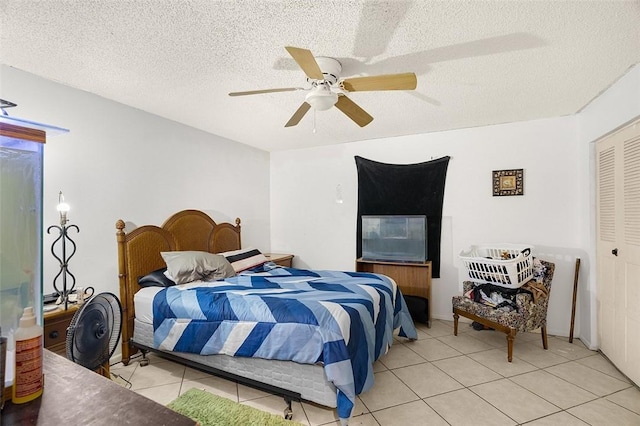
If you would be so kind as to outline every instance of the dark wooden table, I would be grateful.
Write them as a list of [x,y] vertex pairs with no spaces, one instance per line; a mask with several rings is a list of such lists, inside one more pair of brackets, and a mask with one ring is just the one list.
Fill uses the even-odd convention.
[[45,349],[44,356],[45,387],[42,397],[28,403],[15,405],[7,401],[1,413],[0,425],[4,426],[23,425],[53,425],[57,426],[90,425],[173,425],[196,425],[195,421],[173,411],[149,399],[135,393],[102,376]]

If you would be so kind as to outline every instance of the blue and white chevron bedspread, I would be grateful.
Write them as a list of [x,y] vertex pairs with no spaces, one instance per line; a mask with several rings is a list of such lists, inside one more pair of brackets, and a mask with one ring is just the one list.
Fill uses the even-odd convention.
[[357,395],[373,386],[373,362],[386,353],[392,342],[394,329],[400,328],[400,336],[415,339],[417,334],[404,300],[395,283],[383,275],[365,273],[305,270],[286,268],[277,268],[270,271],[252,275],[240,275],[226,280],[171,287],[158,292],[154,301],[154,344],[158,349],[207,355],[218,354],[286,360],[312,364],[322,361],[328,380],[337,387],[337,407],[339,418],[349,419]]

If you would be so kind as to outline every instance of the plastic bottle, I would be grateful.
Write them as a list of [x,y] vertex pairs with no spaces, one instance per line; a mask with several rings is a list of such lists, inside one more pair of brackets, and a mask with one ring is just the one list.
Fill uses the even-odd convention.
[[43,333],[42,328],[36,324],[36,319],[32,307],[26,307],[20,320],[19,325],[15,333],[15,367],[14,382],[12,394],[12,402],[15,404],[25,403],[34,400],[42,395],[44,382],[43,373]]

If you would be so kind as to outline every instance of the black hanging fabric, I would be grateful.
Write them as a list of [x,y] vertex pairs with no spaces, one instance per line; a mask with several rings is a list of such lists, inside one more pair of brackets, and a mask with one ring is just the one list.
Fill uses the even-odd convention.
[[362,257],[361,224],[361,215],[427,215],[427,257],[432,263],[432,275],[435,279],[440,277],[440,246],[443,202],[446,173],[450,156],[422,163],[404,165],[386,164],[355,156],[358,178],[357,256]]

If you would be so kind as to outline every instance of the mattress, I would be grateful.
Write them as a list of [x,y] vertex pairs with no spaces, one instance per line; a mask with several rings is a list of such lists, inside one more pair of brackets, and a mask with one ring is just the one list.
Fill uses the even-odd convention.
[[[323,366],[319,364],[314,365],[297,363],[290,361],[271,360],[259,358],[239,357],[233,357],[225,355],[210,355],[204,356],[190,353],[178,352],[171,352],[171,354],[210,367],[262,383],[299,393],[302,399],[332,408],[336,408],[336,388],[327,381]],[[147,321],[153,318],[143,309],[151,310],[150,304],[147,308],[148,297],[154,298],[148,295],[156,293],[145,290],[155,289],[150,287],[136,293],[136,316],[141,308],[140,318],[145,318],[145,322],[137,318],[134,321],[134,329],[133,342],[149,347],[153,347],[153,325]]]
[[152,325],[153,323],[153,301],[156,294],[163,289],[160,287],[146,287],[141,289],[134,294],[134,302],[136,319],[144,323]]

